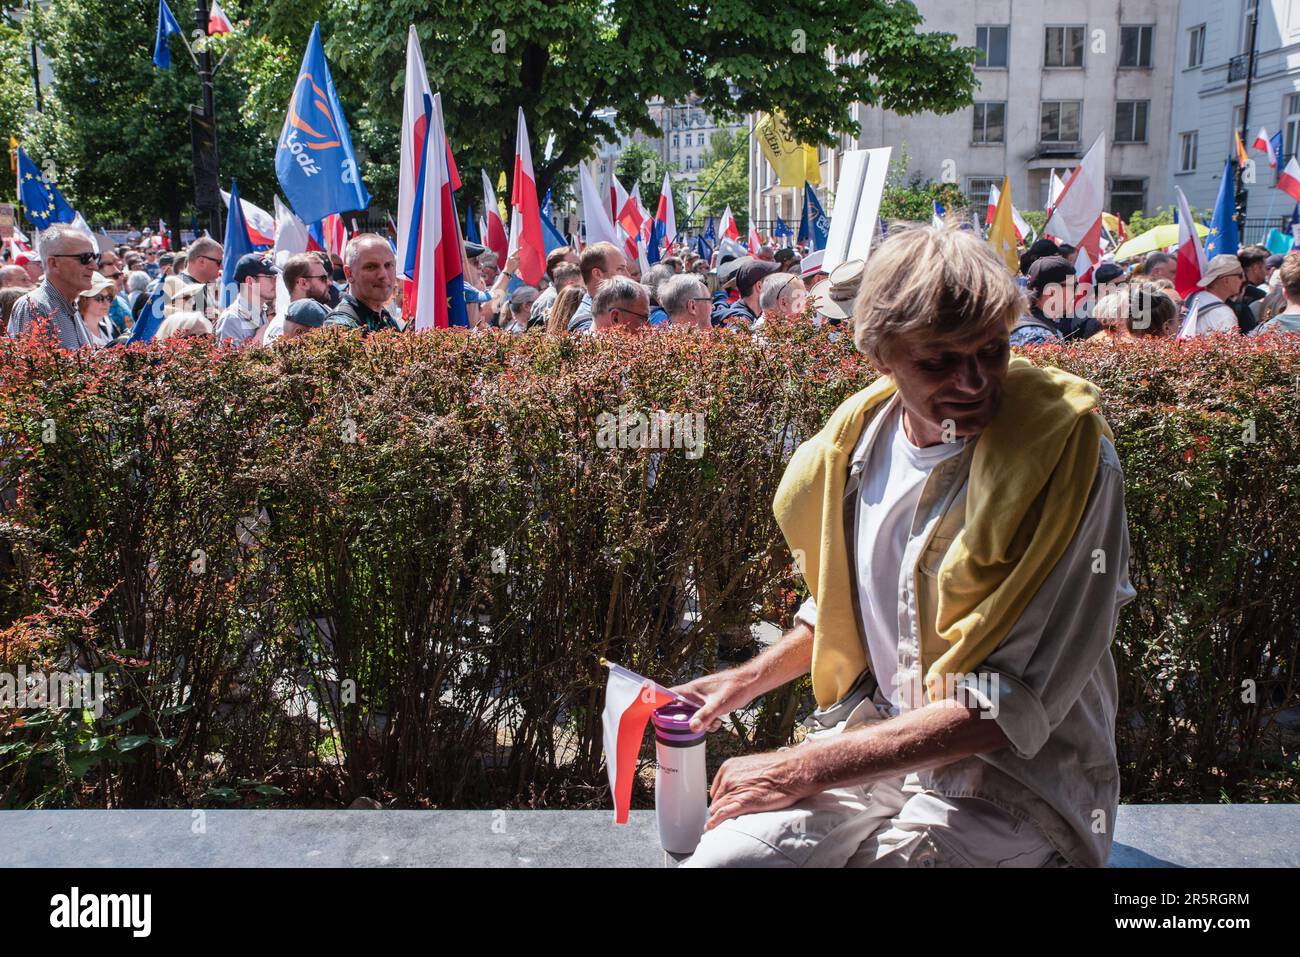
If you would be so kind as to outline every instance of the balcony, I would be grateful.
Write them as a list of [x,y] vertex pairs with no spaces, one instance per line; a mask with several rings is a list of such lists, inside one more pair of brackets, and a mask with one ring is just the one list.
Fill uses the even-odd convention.
[[[1250,54],[1243,54],[1231,58],[1228,65],[1227,83],[1232,83],[1246,80],[1250,59]],[[1254,75],[1258,76],[1259,57],[1256,55]]]

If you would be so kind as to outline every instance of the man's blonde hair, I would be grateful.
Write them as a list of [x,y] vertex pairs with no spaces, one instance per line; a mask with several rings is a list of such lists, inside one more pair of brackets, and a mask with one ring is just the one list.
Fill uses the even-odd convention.
[[997,328],[1008,329],[1027,310],[1026,298],[1003,262],[996,257],[990,245],[974,232],[955,225],[940,227],[921,225],[892,230],[886,240],[871,253],[854,306],[854,339],[859,350],[879,362],[885,349],[897,338],[919,336],[929,340],[944,339],[979,340]]

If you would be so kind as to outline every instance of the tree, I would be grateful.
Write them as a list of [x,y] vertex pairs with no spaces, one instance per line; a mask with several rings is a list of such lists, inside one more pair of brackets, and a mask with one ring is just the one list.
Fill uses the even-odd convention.
[[[36,7],[29,26],[49,59],[55,80],[43,112],[26,120],[26,147],[38,164],[54,163],[58,185],[73,205],[91,221],[120,220],[147,222],[164,216],[175,230],[182,226],[182,212],[194,207],[189,105],[201,103],[199,78],[179,39],[172,38],[172,69],[160,70],[151,62],[158,6],[154,0],[128,0],[109,6],[90,0],[52,0],[47,8]],[[243,28],[236,35],[213,38],[214,62],[234,48],[218,72],[214,87],[222,188],[228,189],[232,176],[239,179],[241,196],[269,207],[276,184],[273,161],[275,142],[302,52]]]
[[[638,185],[643,203],[653,216],[657,212],[658,198],[662,190],[664,172],[674,174],[680,172],[676,164],[665,164],[657,152],[642,143],[630,143],[620,155],[615,165],[615,174],[623,186],[630,191]],[[671,184],[674,206],[680,226],[684,221],[686,195],[684,183],[677,179],[672,179]]]
[[698,225],[711,216],[718,218],[729,205],[742,234],[748,227],[748,164],[744,146],[749,134],[743,130],[736,132],[723,128],[714,134],[706,151],[701,158],[702,170],[697,181],[697,186],[700,193],[712,186],[700,201],[693,220]]
[[[593,155],[600,141],[613,141],[619,132],[659,134],[648,109],[652,99],[679,102],[694,92],[712,115],[727,118],[779,108],[803,140],[831,143],[833,131],[857,133],[849,108],[856,101],[900,113],[949,112],[971,102],[975,50],[957,47],[953,34],[921,32],[922,19],[912,3],[892,0],[792,0],[775,6],[744,0],[719,0],[704,7],[625,0],[575,0],[563,3],[511,0],[487,5],[456,0],[431,5],[419,0],[340,0],[331,7],[327,51],[348,103],[362,103],[353,121],[371,152],[368,182],[386,192],[394,167],[408,23],[414,23],[423,46],[431,87],[442,93],[449,135],[460,164],[492,170],[512,169],[517,108],[524,109],[534,145],[554,132],[557,146],[550,162],[534,156],[539,190],[544,192],[557,172]],[[611,123],[597,112],[612,109],[617,120]],[[833,62],[825,54],[832,46],[839,53]]]
[[[22,140],[22,122],[34,105],[34,92],[30,64],[30,45],[22,29],[7,23],[0,23],[0,140],[7,150],[10,135]],[[4,178],[0,194],[7,200],[16,199],[16,181],[12,175]]]

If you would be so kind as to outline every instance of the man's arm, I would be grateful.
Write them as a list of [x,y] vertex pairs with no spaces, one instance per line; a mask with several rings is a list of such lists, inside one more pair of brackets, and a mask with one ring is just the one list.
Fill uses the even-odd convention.
[[813,630],[808,623],[797,620],[795,626],[776,644],[749,662],[734,669],[697,679],[672,690],[701,706],[690,722],[692,730],[716,730],[727,713],[745,706],[759,696],[809,672],[811,668],[813,640]]

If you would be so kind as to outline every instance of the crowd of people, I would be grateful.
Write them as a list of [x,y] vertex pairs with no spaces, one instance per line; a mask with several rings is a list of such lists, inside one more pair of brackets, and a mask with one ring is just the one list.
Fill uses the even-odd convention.
[[[277,258],[268,253],[248,253],[234,265],[233,284],[222,305],[223,248],[216,240],[204,235],[176,254],[145,245],[123,245],[100,252],[86,233],[58,224],[41,234],[38,253],[0,267],[0,321],[11,336],[46,327],[63,347],[100,349],[133,341],[201,336],[235,347],[262,347],[331,327],[368,333],[385,329],[403,330],[403,290],[392,245],[383,235],[362,232],[348,242],[342,256],[313,251]],[[577,251],[565,245],[548,253],[542,283],[532,287],[518,277],[515,255],[502,262],[481,244],[465,243],[465,302],[471,330],[562,335],[679,327],[760,334],[769,318],[802,319],[834,327],[851,319],[864,265],[859,259],[823,272],[820,253],[762,246],[755,255],[699,257],[693,252],[668,255],[647,269],[612,243],[598,242]],[[1095,339],[1111,343],[1143,337],[1224,333],[1259,335],[1300,331],[1300,252],[1281,257],[1260,246],[1245,246],[1235,255],[1217,255],[1208,264],[1195,291],[1184,300],[1174,285],[1176,262],[1167,252],[1153,252],[1130,268],[1107,261],[1095,269],[1091,285],[1076,282],[1076,249],[1042,238],[1021,252],[1018,282],[1025,292],[1025,309],[1009,330],[1011,345],[1024,346]]]

